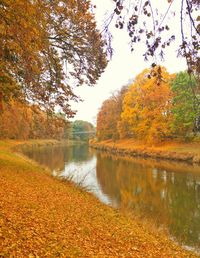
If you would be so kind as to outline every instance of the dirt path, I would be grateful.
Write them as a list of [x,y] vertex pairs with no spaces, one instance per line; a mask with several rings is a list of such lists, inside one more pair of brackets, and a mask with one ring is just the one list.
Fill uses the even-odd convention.
[[169,240],[161,233],[152,231],[139,221],[130,218],[101,203],[93,196],[77,188],[70,183],[59,181],[48,175],[43,169],[29,161],[13,153],[8,149],[2,149],[0,144],[0,257],[196,257],[196,256],[182,249]]

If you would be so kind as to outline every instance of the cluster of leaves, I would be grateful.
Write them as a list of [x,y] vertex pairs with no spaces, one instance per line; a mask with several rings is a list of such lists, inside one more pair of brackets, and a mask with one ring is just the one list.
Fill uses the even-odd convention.
[[145,140],[149,142],[159,141],[168,138],[180,136],[185,138],[189,133],[200,131],[199,114],[199,107],[195,91],[199,88],[195,77],[191,77],[185,72],[176,75],[168,73],[164,67],[155,66],[151,69],[146,69],[137,76],[132,84],[129,86],[124,95],[120,93],[115,100],[113,96],[104,102],[99,112],[97,119],[97,135],[99,140],[118,138],[133,138]]
[[[181,43],[179,43],[178,51],[180,56],[182,56],[187,60],[188,70],[191,73],[195,71],[200,74],[200,58],[198,52],[199,48],[200,22],[199,24],[200,18],[198,11],[200,6],[200,0],[181,0],[178,8],[173,6],[175,5],[173,0],[164,1],[163,6],[156,5],[156,1],[150,0],[145,1],[113,0],[115,2],[112,14],[108,20],[110,24],[113,19],[117,28],[122,29],[127,29],[131,42],[131,50],[133,51],[136,44],[144,42],[146,46],[146,50],[144,54],[145,60],[159,55],[162,59],[164,58],[165,48],[170,46],[173,41],[181,39]],[[169,21],[177,15],[180,21],[179,37],[177,34],[177,28]],[[108,33],[108,25],[105,25],[106,29],[105,32]],[[166,4],[166,10],[163,11],[163,8]],[[111,48],[110,41],[107,45]]]
[[19,139],[38,139],[52,138],[59,139],[64,138],[65,132],[69,125],[61,114],[49,114],[41,110],[39,106],[35,105],[28,105],[24,103],[12,99],[9,103],[4,104],[3,112],[0,117],[0,138]]
[[0,0],[0,18],[1,22],[0,31],[0,107],[2,110],[2,100],[6,101],[11,97],[19,96],[35,102],[49,110],[53,111],[55,106],[59,105],[62,109],[69,117],[74,115],[69,104],[69,100],[78,100],[78,98],[73,92],[71,82],[76,85],[86,84],[93,85],[102,73],[107,64],[106,56],[104,52],[104,43],[96,26],[93,16],[90,11],[90,0],[67,0],[69,1],[57,0],[53,1],[47,0],[43,1],[17,0]]

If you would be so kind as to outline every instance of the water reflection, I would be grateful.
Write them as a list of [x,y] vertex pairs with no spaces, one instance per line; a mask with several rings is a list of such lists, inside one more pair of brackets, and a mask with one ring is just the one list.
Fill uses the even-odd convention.
[[22,152],[30,158],[36,161],[40,164],[49,168],[53,176],[71,179],[76,183],[84,187],[89,191],[93,192],[101,201],[107,204],[110,204],[109,197],[102,192],[96,177],[96,159],[95,150],[91,149],[86,145],[75,144],[71,146],[47,146],[37,147],[33,146],[32,148],[28,147],[23,147]]
[[30,158],[38,162],[38,163],[48,167],[52,171],[56,171],[59,175],[59,172],[61,172],[65,170],[65,164],[68,164],[68,162],[86,162],[92,159],[94,155],[92,153],[87,146],[88,145],[74,145],[70,147],[69,147],[65,145],[61,146],[43,146],[39,147],[35,146],[31,147],[22,147],[22,152]]
[[60,147],[36,148],[27,150],[25,154],[42,164],[48,166],[55,175],[59,176],[68,177],[72,176],[74,181],[82,183],[96,194],[101,201],[108,203],[115,207],[130,209],[146,217],[154,220],[160,225],[165,225],[168,229],[171,235],[183,243],[190,246],[195,246],[197,250],[200,246],[200,168],[184,164],[160,161],[139,159],[120,158],[101,152],[96,152],[83,145],[76,145],[71,147]]
[[[176,166],[171,165],[166,162],[157,162],[153,161],[149,162],[136,160],[128,160],[116,159],[111,156],[99,153],[97,156],[97,177],[103,192],[107,194],[116,205],[116,202],[118,206],[128,208],[138,212],[146,217],[156,220],[159,225],[167,225],[170,234],[174,236],[185,244],[190,245],[194,244],[200,247],[200,172],[199,168],[195,168],[184,165],[176,164]],[[162,163],[166,164],[167,168],[165,170]],[[176,167],[177,166],[179,171],[177,171]]]

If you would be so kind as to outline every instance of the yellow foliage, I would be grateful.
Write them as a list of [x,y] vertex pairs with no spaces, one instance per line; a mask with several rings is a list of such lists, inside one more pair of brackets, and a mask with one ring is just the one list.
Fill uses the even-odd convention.
[[159,140],[170,135],[171,131],[170,124],[172,120],[171,107],[172,92],[171,92],[169,83],[173,78],[174,76],[169,74],[164,67],[161,68],[161,72],[162,78],[159,81],[157,76],[148,76],[153,73],[157,74],[159,68],[155,67],[153,71],[146,69],[136,77],[135,82],[131,86],[126,94],[124,98],[123,107],[123,111],[121,115],[122,122],[128,124],[129,130],[133,137],[140,139],[144,139],[149,142]]

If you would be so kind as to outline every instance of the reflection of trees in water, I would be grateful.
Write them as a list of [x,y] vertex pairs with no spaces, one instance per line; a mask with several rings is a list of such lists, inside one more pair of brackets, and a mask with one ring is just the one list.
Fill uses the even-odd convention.
[[109,196],[113,199],[117,198],[116,202],[119,203],[119,207],[130,208],[136,210],[144,211],[146,215],[150,215],[153,213],[157,215],[161,207],[159,205],[163,205],[162,210],[165,208],[162,202],[159,193],[165,186],[163,180],[159,180],[158,177],[156,181],[151,175],[152,173],[151,168],[147,168],[142,164],[134,163],[130,164],[127,160],[117,160],[113,161],[112,157],[105,158],[98,154],[97,165],[97,174],[98,180],[101,185],[103,192]]
[[72,151],[71,160],[69,161],[79,162],[83,161],[87,161],[91,160],[94,155],[92,150],[87,146],[89,145],[83,144],[78,144],[80,145],[76,144],[78,145],[74,145],[69,148],[68,146],[68,148]]
[[104,158],[100,155],[102,154],[97,154],[97,159],[96,170],[97,180],[100,186],[102,191],[105,195],[109,196],[112,201],[114,201],[118,206],[121,202],[121,200],[119,184],[117,183],[116,174],[116,163],[112,161],[112,157]]
[[23,150],[23,153],[29,157],[30,158],[38,162],[38,163],[48,167],[52,171],[61,172],[63,171],[65,167],[65,163],[74,162],[88,161],[92,159],[93,155],[94,155],[92,151],[90,151],[87,145],[75,145],[71,146],[55,146],[35,147],[29,148],[31,147],[29,147]]
[[[192,243],[199,244],[200,226],[200,174],[192,173],[197,171],[191,166],[188,174],[188,165],[183,165],[176,163],[176,166],[165,163],[152,161],[143,162],[126,160],[114,158],[111,156],[106,156],[105,153],[98,153],[97,157],[97,178],[103,192],[111,198],[116,203],[121,207],[132,209],[147,217],[156,220],[160,224],[164,224],[168,226],[170,233],[186,244],[192,245]],[[165,165],[167,165],[167,169],[165,171]]]
[[185,174],[186,178],[182,177],[175,177],[175,183],[170,185],[170,216],[172,217],[172,221],[170,225],[170,231],[174,233],[178,239],[182,239],[182,241],[191,246],[193,242],[197,244],[200,248],[200,239],[199,241],[200,233],[200,177],[194,176],[189,174]]
[[64,168],[64,164],[65,158],[66,156],[64,150],[63,152],[63,147],[57,146],[47,146],[43,147],[33,147],[31,148],[29,147],[24,150],[23,149],[23,153],[40,164],[41,164],[48,167],[51,171],[55,170],[58,171],[62,171]]

